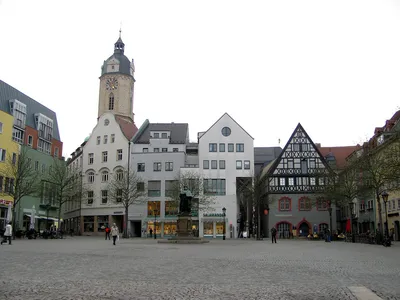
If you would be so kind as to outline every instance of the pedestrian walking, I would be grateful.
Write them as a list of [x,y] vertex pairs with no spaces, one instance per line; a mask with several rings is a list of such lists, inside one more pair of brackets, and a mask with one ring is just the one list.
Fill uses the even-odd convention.
[[274,243],[274,240],[276,244],[277,243],[276,239],[277,231],[275,227],[274,226],[271,230],[272,243]]
[[6,243],[8,239],[9,245],[11,245],[12,235],[12,222],[9,222],[6,226],[4,234],[4,237],[2,241],[1,242],[1,246],[4,243]]
[[119,230],[115,223],[113,223],[113,226],[111,228],[111,234],[113,238],[113,245],[117,245],[115,244],[117,239],[117,238],[119,234]]
[[105,240],[107,240],[107,237],[109,241],[110,239],[110,229],[107,224],[107,227],[105,229]]

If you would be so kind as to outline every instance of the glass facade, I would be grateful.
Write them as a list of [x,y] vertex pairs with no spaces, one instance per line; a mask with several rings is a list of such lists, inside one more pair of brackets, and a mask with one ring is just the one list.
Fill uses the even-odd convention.
[[94,216],[84,216],[84,232],[94,232]]
[[154,214],[159,217],[161,212],[161,202],[159,201],[148,201],[148,215],[149,217],[154,216]]
[[164,225],[164,236],[174,236],[176,233],[177,227],[177,223],[175,222],[165,222]]
[[154,222],[148,222],[147,231],[148,236],[150,236],[150,229],[152,229],[152,233],[154,236],[155,232],[158,236],[159,235],[161,234],[161,227],[159,222],[156,222],[156,226],[154,228]]
[[109,222],[109,216],[107,215],[103,215],[105,216],[98,216],[97,219],[97,229],[98,227],[97,231],[99,232],[103,232],[104,230],[100,228],[103,226],[110,225],[108,224]]
[[204,221],[203,226],[203,236],[209,238],[213,238],[214,234],[214,223],[211,221]]

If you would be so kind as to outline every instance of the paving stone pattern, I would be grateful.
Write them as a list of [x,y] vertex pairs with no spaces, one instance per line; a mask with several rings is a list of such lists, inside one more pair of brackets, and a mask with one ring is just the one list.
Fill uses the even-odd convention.
[[264,241],[243,240],[213,241],[209,244],[191,245],[158,244],[153,240],[122,240],[114,247],[111,242],[95,237],[75,237],[63,240],[15,240],[12,246],[4,245],[0,248],[1,267],[0,284],[0,299],[26,300],[67,299],[101,300],[138,299],[253,299],[296,300],[327,299],[357,299],[350,291],[348,286],[364,286],[370,289],[383,299],[400,299],[400,244],[387,249],[381,246],[344,243],[331,243],[304,241],[278,241],[277,245]]

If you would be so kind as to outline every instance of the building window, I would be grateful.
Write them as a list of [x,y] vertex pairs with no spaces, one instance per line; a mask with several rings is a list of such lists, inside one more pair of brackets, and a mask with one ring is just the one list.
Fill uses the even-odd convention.
[[328,203],[326,199],[320,198],[318,199],[317,200],[317,210],[320,211],[326,211],[328,207]]
[[154,133],[154,138],[159,138],[160,137],[159,133]]
[[166,180],[165,183],[165,197],[174,197],[179,183],[177,180]]
[[178,148],[173,148],[173,152],[178,152]]
[[39,171],[39,161],[35,161],[35,168],[34,166],[35,170],[35,171]]
[[116,173],[116,177],[117,181],[122,181],[124,177],[124,172],[121,170],[117,170]]
[[244,144],[242,143],[237,143],[236,146],[236,152],[244,152]]
[[162,148],[162,152],[168,152],[168,148]]
[[88,173],[88,183],[94,183],[95,179],[95,173],[91,171],[91,172]]
[[0,192],[4,191],[3,190],[3,176],[0,176]]
[[217,160],[211,160],[211,169],[217,169]]
[[209,161],[207,160],[203,160],[203,169],[209,169]]
[[279,186],[285,186],[286,185],[285,178],[279,178]]
[[106,190],[101,190],[102,200],[101,204],[107,204],[108,200],[108,191]]
[[245,160],[244,163],[244,169],[250,169],[250,161],[249,160]]
[[122,149],[118,149],[117,152],[117,161],[121,161],[123,158],[123,150]]
[[16,165],[17,159],[17,155],[18,154],[14,153],[12,155],[12,164],[15,165]]
[[162,166],[161,168],[161,162],[154,162],[153,167],[153,171],[161,171]]
[[93,204],[94,194],[94,192],[92,191],[88,191],[87,194],[87,204],[89,205]]
[[89,153],[88,156],[88,164],[91,165],[94,163],[94,153]]
[[217,152],[217,144],[215,143],[210,143],[209,146],[209,152]]
[[178,206],[176,202],[174,201],[165,201],[165,216],[177,216],[178,214]]
[[116,201],[117,203],[121,203],[122,201],[123,190],[122,189],[118,189],[116,195]]
[[109,119],[105,119],[104,122],[104,126],[108,126],[109,124]]
[[228,152],[234,152],[234,144],[232,143],[228,143]]
[[161,206],[161,202],[159,201],[148,201],[148,216],[160,216],[160,212],[161,212],[160,208]]
[[157,148],[154,148],[154,152],[157,153],[161,152],[159,150],[161,149]]
[[290,177],[289,179],[288,177],[288,185],[290,186],[294,186],[294,178]]
[[161,137],[164,139],[168,138],[167,133],[162,133]]
[[143,148],[143,153],[147,153],[148,152],[148,148]]
[[0,122],[0,133],[4,132],[3,131],[3,124],[4,123]]
[[109,175],[108,171],[103,171],[102,174],[101,179],[102,177],[102,182],[108,182],[109,176]]
[[224,143],[220,143],[219,146],[219,152],[225,152],[225,144]]
[[84,216],[83,220],[84,224],[84,232],[94,232],[94,216]]
[[242,169],[242,161],[241,160],[237,160],[236,163],[236,169]]
[[226,195],[226,183],[225,179],[204,179],[204,184],[203,182],[204,189],[204,193],[207,195]]
[[28,146],[32,147],[33,145],[33,138],[30,134],[28,137]]
[[137,166],[137,172],[145,172],[145,163],[138,163]]
[[151,197],[160,197],[161,195],[161,181],[148,181],[148,196]]
[[0,162],[4,162],[6,159],[6,151],[5,149],[1,149],[0,147]]
[[165,170],[168,171],[173,171],[173,162],[166,162],[165,165]]
[[291,199],[287,197],[284,197],[279,200],[279,210],[282,211],[291,211]]
[[316,185],[316,181],[315,177],[310,177],[310,184],[311,186],[315,186]]
[[57,146],[55,149],[54,155],[56,156],[54,157],[59,157],[59,150]]
[[114,110],[114,96],[112,92],[109,96],[109,110]]
[[231,129],[228,127],[223,127],[221,133],[222,131],[222,135],[226,137],[230,135],[231,133]]
[[97,145],[99,145],[101,141],[101,137],[99,136],[97,136]]
[[111,141],[109,142],[114,143],[115,141],[115,134],[111,134]]
[[225,160],[219,160],[219,169],[225,169]]
[[137,182],[136,189],[138,192],[144,192],[145,188],[145,186],[144,182]]
[[45,164],[42,164],[42,173],[45,173],[45,168],[46,168]]
[[300,211],[307,211],[311,210],[311,199],[307,197],[301,197],[299,200],[299,202],[298,207]]
[[16,128],[13,128],[13,134],[12,136],[13,140],[21,144],[23,143],[24,131],[21,130]]
[[107,162],[108,158],[108,152],[107,151],[103,151],[102,154],[102,162]]
[[103,143],[106,144],[107,144],[108,140],[108,135],[104,135]]

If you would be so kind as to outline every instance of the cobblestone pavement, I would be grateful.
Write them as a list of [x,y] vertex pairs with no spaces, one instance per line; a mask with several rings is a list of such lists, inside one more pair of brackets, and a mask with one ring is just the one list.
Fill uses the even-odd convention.
[[12,246],[4,245],[0,247],[1,268],[0,283],[0,299],[26,300],[71,299],[103,300],[108,299],[270,299],[278,300],[283,299],[309,300],[314,299],[357,299],[350,291],[350,286],[365,286],[383,299],[400,299],[400,243],[388,249],[381,246],[344,243],[331,243],[304,241],[278,241],[278,245],[265,241],[241,240],[213,241],[209,244],[191,245],[158,244],[153,240],[122,240],[114,247],[111,242],[95,237],[77,237],[63,240],[15,240]]

